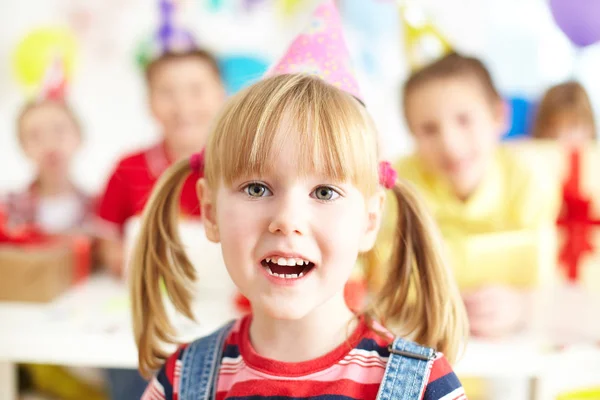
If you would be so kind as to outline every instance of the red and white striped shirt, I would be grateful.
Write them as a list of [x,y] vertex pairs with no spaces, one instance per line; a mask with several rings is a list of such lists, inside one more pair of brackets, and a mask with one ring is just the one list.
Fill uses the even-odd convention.
[[[297,363],[288,363],[267,359],[256,353],[249,340],[249,328],[251,317],[246,316],[235,324],[226,341],[217,384],[216,400],[233,399],[279,399],[283,398],[331,400],[336,399],[375,399],[383,377],[389,355],[388,345],[393,341],[391,334],[386,339],[372,329],[361,319],[359,324],[348,340],[326,355],[313,360]],[[438,353],[429,374],[428,382],[423,392],[423,400],[465,400],[466,396],[458,379],[442,354]],[[169,358],[163,367],[149,385],[141,400],[179,400],[179,388],[183,356],[186,350],[185,345]],[[386,330],[378,325],[377,330]]]

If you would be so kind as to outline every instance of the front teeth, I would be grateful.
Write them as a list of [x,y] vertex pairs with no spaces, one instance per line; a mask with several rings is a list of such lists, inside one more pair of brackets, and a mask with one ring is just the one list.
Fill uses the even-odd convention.
[[296,279],[301,277],[304,276],[304,272],[302,272],[298,274],[280,274],[272,272],[272,271],[268,265],[266,269],[271,276],[273,276],[288,279]]
[[278,258],[266,258],[266,261],[272,263],[277,264],[281,266],[294,266],[298,265],[300,266],[307,265],[310,263],[307,261],[302,259],[290,258],[286,258],[280,257]]

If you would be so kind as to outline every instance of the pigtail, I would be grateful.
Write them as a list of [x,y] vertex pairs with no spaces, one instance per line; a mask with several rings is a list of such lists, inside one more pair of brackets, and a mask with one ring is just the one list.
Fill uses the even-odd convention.
[[131,267],[131,302],[132,306],[134,335],[139,354],[139,369],[143,376],[148,377],[161,366],[169,354],[159,346],[164,343],[176,344],[176,332],[168,316],[164,293],[165,289],[168,296],[177,311],[193,320],[191,301],[192,293],[189,285],[195,280],[195,270],[186,255],[178,233],[177,225],[180,213],[179,204],[180,193],[184,182],[191,172],[190,160],[185,159],[175,163],[163,174],[153,190],[143,214],[141,230],[134,250]]
[[467,338],[468,328],[466,313],[458,288],[441,252],[443,246],[440,236],[432,219],[422,206],[422,202],[413,190],[400,180],[391,188],[398,202],[398,222],[392,258],[388,272],[388,276],[375,301],[375,314],[390,328],[402,336],[406,336],[419,343],[440,350],[452,363],[456,358],[460,347]]

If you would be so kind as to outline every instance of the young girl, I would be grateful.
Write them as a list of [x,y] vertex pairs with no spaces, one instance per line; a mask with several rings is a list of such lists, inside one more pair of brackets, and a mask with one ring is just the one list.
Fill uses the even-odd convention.
[[[79,120],[66,100],[65,95],[66,83],[63,78],[61,60],[57,59],[46,71],[46,76],[37,99],[25,103],[17,118],[16,128],[18,141],[24,154],[34,167],[35,173],[33,180],[23,190],[9,193],[3,201],[2,208],[5,213],[7,228],[18,230],[26,225],[49,235],[67,235],[72,234],[94,236],[93,223],[94,217],[92,197],[86,194],[73,183],[70,170],[75,156],[81,145],[82,139],[82,131]],[[21,384],[25,390],[33,390],[40,394],[69,400],[82,398],[91,399],[105,399],[105,393],[98,387],[102,380],[97,371],[64,368],[59,366],[31,364],[21,365],[19,371]]]
[[[403,182],[397,182],[389,164],[377,162],[375,128],[364,108],[354,97],[317,78],[299,74],[286,74],[265,79],[230,99],[217,121],[207,143],[205,164],[199,155],[176,163],[161,177],[144,213],[142,229],[133,262],[132,293],[135,332],[141,371],[148,375],[166,361],[146,391],[144,399],[175,398],[215,398],[293,396],[297,398],[325,398],[331,395],[359,398],[416,399],[465,398],[462,389],[447,360],[454,360],[466,330],[465,313],[457,290],[439,252],[430,217],[422,211],[419,200]],[[183,346],[169,358],[160,344],[174,342],[174,329],[169,321],[160,287],[164,285],[177,310],[192,319],[190,286],[195,274],[177,238],[178,189],[191,173],[205,171],[197,186],[208,240],[221,243],[227,270],[242,293],[251,301],[253,313],[188,346]],[[354,315],[344,303],[343,290],[359,254],[372,248],[379,227],[384,196],[381,186],[394,190],[401,217],[396,243],[395,264],[387,283],[368,310]],[[421,345],[393,336],[389,328]]]
[[70,178],[70,170],[73,159],[81,144],[81,132],[78,120],[68,105],[61,99],[44,98],[39,101],[27,103],[20,112],[17,122],[18,140],[26,156],[35,166],[35,177],[25,190],[8,194],[6,201],[7,224],[14,228],[25,225],[32,225],[49,234],[81,233],[90,233],[93,217],[92,199],[76,186]]
[[533,131],[532,136],[539,139],[558,139],[563,141],[580,143],[595,139],[596,135],[596,126],[592,106],[586,91],[582,85],[574,81],[569,81],[550,88],[544,95],[539,106]]

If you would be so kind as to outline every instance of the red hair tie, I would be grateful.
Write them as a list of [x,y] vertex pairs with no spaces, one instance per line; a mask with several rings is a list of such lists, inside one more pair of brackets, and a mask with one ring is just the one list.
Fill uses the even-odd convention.
[[398,176],[396,171],[395,171],[390,163],[386,161],[379,162],[379,182],[383,187],[387,189],[391,189],[395,186]]
[[193,172],[200,173],[204,170],[204,150],[202,150],[202,151],[198,153],[194,153],[190,158],[190,166]]

